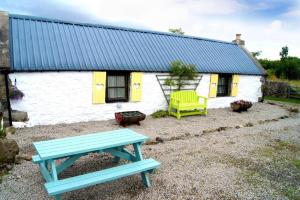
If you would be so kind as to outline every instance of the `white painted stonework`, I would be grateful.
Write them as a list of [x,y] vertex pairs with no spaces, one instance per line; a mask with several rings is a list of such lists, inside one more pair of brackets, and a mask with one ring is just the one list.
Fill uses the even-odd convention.
[[[14,109],[28,112],[29,121],[24,124],[20,124],[15,123],[16,126],[24,125],[28,126],[89,121],[95,121],[100,120],[113,119],[115,112],[123,111],[138,110],[146,114],[150,114],[159,109],[167,109],[167,103],[156,77],[156,73],[144,73],[143,81],[142,102],[124,102],[120,103],[92,104],[92,72],[36,72],[34,73],[14,73],[9,75],[12,81],[16,80],[17,86],[25,95],[22,100],[15,100],[11,101],[12,110]],[[251,76],[241,75],[240,78],[238,97],[224,97],[210,98],[208,101],[208,107],[213,108],[228,107],[231,101],[240,99],[249,100],[255,103],[261,95],[260,84],[260,76]],[[196,91],[201,95],[207,97],[209,92],[210,75],[205,73]]]

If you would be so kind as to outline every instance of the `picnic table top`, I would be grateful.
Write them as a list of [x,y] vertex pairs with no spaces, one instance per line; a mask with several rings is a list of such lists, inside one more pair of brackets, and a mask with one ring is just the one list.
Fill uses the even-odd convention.
[[34,142],[33,144],[38,154],[42,160],[56,159],[59,158],[79,154],[102,150],[110,148],[132,144],[147,141],[148,137],[129,129],[118,129],[118,130],[102,132],[90,134],[83,135],[51,140],[46,141]]

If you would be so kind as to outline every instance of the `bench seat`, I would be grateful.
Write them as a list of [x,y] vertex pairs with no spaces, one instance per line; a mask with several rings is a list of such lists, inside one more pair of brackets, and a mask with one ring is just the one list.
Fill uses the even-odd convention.
[[99,171],[73,177],[60,180],[46,183],[45,187],[49,195],[54,196],[63,193],[79,189],[98,184],[118,179],[124,177],[139,173],[146,172],[150,172],[160,166],[160,163],[153,159],[147,159],[145,160],[139,161],[119,166]]
[[39,155],[36,155],[32,156],[32,162],[35,163],[39,163],[43,161],[40,157]]

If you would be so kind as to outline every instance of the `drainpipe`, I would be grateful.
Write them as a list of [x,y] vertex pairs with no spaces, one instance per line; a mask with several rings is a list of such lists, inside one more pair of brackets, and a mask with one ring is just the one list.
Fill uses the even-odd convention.
[[12,122],[11,107],[10,101],[9,88],[9,84],[8,73],[4,73],[5,79],[5,85],[6,93],[7,105],[8,113],[9,121],[9,125],[12,126]]

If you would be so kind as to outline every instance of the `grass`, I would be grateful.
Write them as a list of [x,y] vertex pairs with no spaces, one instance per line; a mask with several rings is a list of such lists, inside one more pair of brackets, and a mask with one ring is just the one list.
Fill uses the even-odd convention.
[[160,118],[167,117],[168,116],[168,112],[164,110],[159,110],[155,112],[150,115],[154,118]]
[[275,97],[273,96],[265,96],[265,98],[264,96],[265,100],[269,100],[283,102],[296,104],[300,104],[300,99],[290,98]]
[[300,160],[298,159],[294,160],[292,162],[295,167],[300,170]]
[[298,187],[290,187],[292,186],[288,187],[284,193],[285,196],[290,200],[300,200],[299,191],[297,188]]

